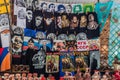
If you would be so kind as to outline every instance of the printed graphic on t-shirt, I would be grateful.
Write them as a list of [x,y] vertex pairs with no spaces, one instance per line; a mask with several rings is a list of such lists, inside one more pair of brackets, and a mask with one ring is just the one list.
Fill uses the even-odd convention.
[[54,54],[49,55],[49,52],[48,55],[46,57],[46,72],[49,73],[55,73],[59,71],[59,56]]
[[34,68],[35,69],[40,69],[44,68],[45,62],[45,56],[46,56],[44,51],[38,51],[38,53],[33,56],[32,60]]
[[89,53],[86,51],[82,51],[80,52],[76,51],[75,53],[74,51],[75,59],[75,70],[79,69],[85,71],[86,67],[87,68],[89,64]]

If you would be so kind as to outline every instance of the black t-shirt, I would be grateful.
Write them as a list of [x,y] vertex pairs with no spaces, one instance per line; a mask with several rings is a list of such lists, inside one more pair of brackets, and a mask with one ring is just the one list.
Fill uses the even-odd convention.
[[34,31],[35,28],[33,24],[33,13],[32,9],[29,9],[25,11],[27,12],[26,16],[26,28],[31,29],[33,29]]
[[72,14],[74,13],[70,14],[69,15],[70,22],[68,34],[72,34],[76,35],[78,32],[78,25],[79,23],[78,14]]
[[55,13],[56,21],[56,27],[55,25],[56,33],[57,35],[62,34],[68,34],[69,24],[70,20],[69,22],[69,17],[68,16],[70,15],[63,13],[65,14],[61,13]]
[[82,32],[86,33],[86,29],[88,21],[87,23],[87,15],[84,13],[80,13],[78,19],[79,17],[79,32]]
[[87,35],[88,39],[95,38],[99,37],[100,33],[99,28],[97,17],[97,14],[94,12],[90,12],[90,14],[89,12],[87,16],[88,18],[87,32]]
[[35,14],[33,16],[33,20],[35,21],[33,21],[35,28],[35,30],[40,31],[44,31],[44,21],[42,20],[44,20],[42,11],[38,10],[36,10],[32,13]]
[[49,33],[54,33],[55,29],[55,18],[53,13],[49,12],[44,12],[43,15],[44,13],[43,17],[44,15],[44,28],[47,36]]

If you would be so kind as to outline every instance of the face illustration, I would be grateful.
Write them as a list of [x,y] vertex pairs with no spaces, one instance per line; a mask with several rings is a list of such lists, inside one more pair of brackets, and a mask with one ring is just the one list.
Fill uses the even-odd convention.
[[34,43],[31,41],[28,42],[28,47],[32,49],[34,48]]
[[44,2],[41,6],[43,10],[47,10],[47,4],[45,3]]
[[94,15],[92,14],[90,14],[88,18],[89,18],[89,21],[94,21]]
[[58,16],[57,19],[57,23],[61,23],[62,21],[61,16]]
[[72,8],[71,5],[67,5],[66,7],[66,11],[67,13],[71,13],[72,12]]
[[0,27],[3,26],[8,26],[9,25],[9,21],[8,20],[7,15],[1,15],[0,18],[1,18],[0,21]]
[[27,10],[27,18],[29,23],[31,21],[33,17],[33,14],[31,10]]
[[85,15],[83,15],[82,17],[81,15],[80,23],[80,27],[86,27],[87,25],[87,19]]
[[38,26],[42,23],[42,17],[38,16],[35,18],[35,25]]
[[78,21],[77,17],[75,16],[73,16],[73,18],[72,22],[75,23]]
[[56,11],[55,10],[55,5],[54,4],[50,4],[49,6],[49,10],[52,12]]
[[20,49],[22,46],[22,39],[20,37],[16,36],[15,35],[13,42],[13,48],[16,49]]
[[22,9],[18,11],[18,17],[21,19],[25,19],[26,17],[25,13],[23,9]]

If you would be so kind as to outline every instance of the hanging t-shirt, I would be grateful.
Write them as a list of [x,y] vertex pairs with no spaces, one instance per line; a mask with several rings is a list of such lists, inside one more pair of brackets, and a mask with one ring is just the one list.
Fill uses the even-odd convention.
[[72,7],[73,7],[72,10],[73,13],[79,13],[83,12],[82,5],[83,4],[73,4]]
[[[37,51],[32,49],[28,49],[27,54],[26,53],[27,61],[29,62],[27,62],[30,67],[30,72],[32,73],[45,74],[45,58],[46,56],[44,51],[43,50]],[[29,56],[29,57],[28,58],[28,56]]]
[[43,23],[44,25],[43,20],[43,15],[42,11],[38,10],[35,10],[33,14],[34,14],[33,23],[34,21],[35,30],[40,31],[44,31],[44,27]]
[[36,31],[29,29],[25,28],[24,31],[24,36],[31,37],[35,38]]
[[70,20],[70,22],[68,34],[72,34],[76,35],[78,32],[78,26],[79,22],[78,15],[76,14],[69,14]]
[[84,13],[80,13],[79,16],[79,32],[83,32],[86,33],[87,21],[87,15]]
[[75,70],[80,69],[81,71],[85,71],[85,70],[89,65],[89,55],[88,51],[79,51],[81,52],[77,51],[75,53],[74,51],[75,59]]
[[100,32],[97,18],[97,14],[95,12],[91,12],[87,14],[88,20],[87,31],[87,35],[88,39],[94,38],[98,38],[100,34]]
[[48,77],[50,73],[51,74],[55,77],[56,80],[59,79],[59,52],[48,52],[46,58],[46,70],[45,70],[47,74]]
[[33,24],[33,11],[31,9],[27,9],[26,12],[26,28],[31,29],[33,29],[34,31],[35,28]]
[[53,14],[54,13],[49,12],[45,12],[43,13],[44,15],[44,27],[46,35],[53,32],[54,33],[55,29],[54,31],[55,27],[55,18]]
[[68,34],[69,22],[70,22],[68,16],[68,14],[62,13],[55,13],[56,15],[55,14],[56,18],[56,28],[55,26],[56,30],[56,33],[57,35],[62,34]]

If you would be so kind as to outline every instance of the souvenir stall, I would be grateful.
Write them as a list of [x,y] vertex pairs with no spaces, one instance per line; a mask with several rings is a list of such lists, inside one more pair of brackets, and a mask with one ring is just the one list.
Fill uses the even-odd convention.
[[120,21],[119,20],[120,16],[119,12],[120,8],[120,3],[110,0],[106,0],[106,2],[101,0],[96,1],[94,0],[81,2],[78,0],[70,1],[72,0],[65,0],[67,1],[59,0],[55,1],[53,0],[49,1],[45,0],[2,0],[0,8],[0,78],[6,79],[29,80],[87,80],[98,79],[105,80],[120,80],[120,75],[118,74],[120,71],[120,58],[119,54],[120,50],[120,30],[119,25]]

